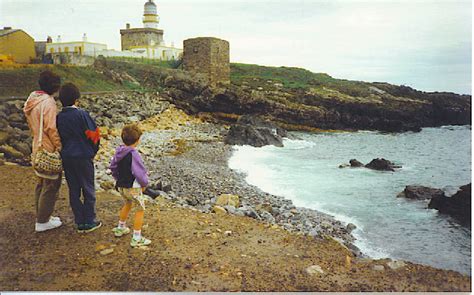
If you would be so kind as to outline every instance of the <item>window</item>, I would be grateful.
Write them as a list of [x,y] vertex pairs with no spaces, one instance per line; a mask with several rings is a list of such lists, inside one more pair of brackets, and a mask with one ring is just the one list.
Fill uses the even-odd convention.
[[194,47],[193,50],[194,53],[198,53],[198,47]]
[[54,53],[54,48],[50,48],[50,53]]
[[64,53],[68,53],[69,51],[69,47],[65,47],[64,51],[66,52]]

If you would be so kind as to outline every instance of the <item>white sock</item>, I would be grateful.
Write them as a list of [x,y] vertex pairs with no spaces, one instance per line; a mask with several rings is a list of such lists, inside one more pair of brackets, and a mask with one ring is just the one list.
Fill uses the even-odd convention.
[[133,239],[138,240],[142,239],[141,238],[141,230],[134,230],[133,233]]
[[122,228],[121,229],[126,227],[126,221],[119,221],[118,226],[118,228]]

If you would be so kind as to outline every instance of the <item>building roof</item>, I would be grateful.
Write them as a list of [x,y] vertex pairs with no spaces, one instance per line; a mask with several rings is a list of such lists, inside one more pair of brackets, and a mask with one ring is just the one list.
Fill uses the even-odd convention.
[[17,29],[0,29],[0,37],[2,37],[15,32],[21,31],[23,30]]
[[121,29],[120,32],[123,36],[123,34],[134,33],[151,32],[156,33],[163,34],[163,30],[162,29],[150,28],[132,28],[128,29]]

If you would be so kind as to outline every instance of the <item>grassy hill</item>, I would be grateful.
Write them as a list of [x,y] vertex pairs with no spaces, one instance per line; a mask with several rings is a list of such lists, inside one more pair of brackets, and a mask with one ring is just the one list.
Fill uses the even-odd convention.
[[28,65],[19,67],[0,67],[0,97],[9,96],[27,96],[30,92],[39,88],[37,82],[40,72],[49,69],[60,75],[62,79],[62,83],[67,82],[72,82],[76,84],[82,92],[93,91],[105,91],[130,89],[130,86],[119,84],[99,73],[91,67],[81,67],[61,65]]
[[293,67],[272,67],[249,64],[233,63],[231,66],[231,80],[234,85],[248,85],[252,87],[261,87],[266,90],[276,84],[282,84],[283,89],[304,90],[323,90],[323,88],[327,88],[336,90],[341,93],[352,96],[366,96],[370,95],[370,83],[340,79],[336,79],[325,73],[314,73],[305,69]]

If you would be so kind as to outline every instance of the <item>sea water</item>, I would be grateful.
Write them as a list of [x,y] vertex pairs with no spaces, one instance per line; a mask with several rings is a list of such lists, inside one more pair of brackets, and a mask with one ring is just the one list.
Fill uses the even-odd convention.
[[[435,209],[426,209],[429,202],[397,198],[397,194],[404,190],[406,185],[420,185],[444,189],[448,195],[454,194],[460,186],[471,182],[471,126],[445,126],[438,128],[425,128],[419,133],[412,132],[391,134],[367,131],[330,133],[294,133],[299,140],[284,140],[284,148],[269,146],[259,148],[244,146],[236,147],[229,161],[230,168],[246,174],[246,180],[266,192],[291,199],[296,205],[315,209],[332,215],[343,222],[356,224],[357,228],[353,233],[357,240],[355,244],[367,255],[374,258],[385,258],[400,259],[433,266],[439,268],[455,270],[467,274],[471,274],[471,230],[457,224],[452,218],[439,214]],[[354,158],[364,163],[382,157],[403,166],[395,172],[384,172],[361,168],[337,168],[341,163],[345,163]]]

